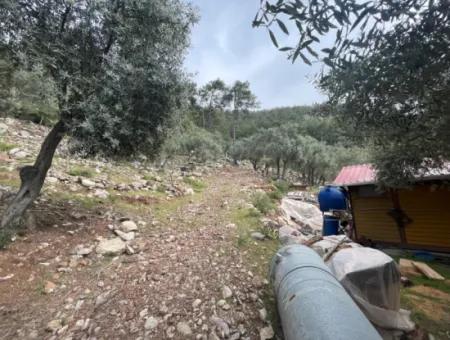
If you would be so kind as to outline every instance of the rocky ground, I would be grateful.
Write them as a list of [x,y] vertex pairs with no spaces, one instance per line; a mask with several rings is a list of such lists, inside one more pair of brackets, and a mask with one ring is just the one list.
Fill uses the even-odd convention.
[[[277,339],[273,299],[267,278],[268,264],[278,244],[261,233],[261,216],[250,203],[252,193],[264,186],[263,181],[248,170],[215,164],[190,171],[186,169],[160,172],[142,159],[131,164],[68,158],[64,144],[56,157],[42,194],[28,214],[24,229],[13,235],[13,241],[0,254],[0,337],[5,339]],[[32,160],[46,131],[43,127],[8,119],[0,121],[0,177],[1,209],[19,183],[16,169]]]

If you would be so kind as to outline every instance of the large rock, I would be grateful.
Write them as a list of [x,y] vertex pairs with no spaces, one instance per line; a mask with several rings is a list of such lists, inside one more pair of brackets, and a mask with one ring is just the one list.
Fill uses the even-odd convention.
[[1,135],[5,134],[8,130],[8,125],[7,125],[4,123],[0,123],[0,135]]
[[322,231],[322,213],[317,206],[312,204],[308,203],[287,198],[282,199],[281,208],[283,212],[286,217],[286,221],[291,224],[302,227],[302,229],[314,231]]
[[103,189],[96,189],[93,194],[94,194],[94,196],[99,198],[102,199],[107,199],[109,196],[109,192]]
[[178,333],[184,336],[188,336],[192,335],[192,331],[188,323],[186,322],[179,322],[176,327]]
[[265,239],[265,235],[259,232],[253,232],[252,231],[251,236],[253,239],[261,241]]
[[96,185],[97,184],[93,181],[85,178],[80,178],[79,180],[81,185],[87,188],[94,188]]
[[121,230],[125,232],[137,231],[138,229],[136,223],[130,220],[125,220],[127,221],[123,221],[120,226]]
[[134,239],[135,237],[135,233],[133,232],[129,232],[127,233],[117,229],[113,232],[123,240],[126,241],[130,241]]
[[108,255],[118,255],[124,252],[126,248],[126,244],[121,238],[117,237],[116,238],[110,239],[105,239],[100,241],[96,248],[96,252],[99,254]]
[[19,148],[12,148],[8,153],[9,156],[15,159],[23,159],[27,157],[28,155],[28,153],[24,151]]

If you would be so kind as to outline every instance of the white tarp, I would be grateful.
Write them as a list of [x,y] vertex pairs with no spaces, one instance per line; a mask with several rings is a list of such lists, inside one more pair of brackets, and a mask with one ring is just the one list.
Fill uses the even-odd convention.
[[[326,262],[328,267],[360,307],[371,322],[383,330],[383,337],[392,338],[392,331],[410,331],[414,330],[414,324],[410,319],[408,311],[400,309],[400,273],[396,262],[386,254],[378,250],[361,246],[353,242],[347,241],[340,246],[345,248],[336,251]],[[311,246],[322,257],[344,239],[344,235],[326,236],[320,241]]]

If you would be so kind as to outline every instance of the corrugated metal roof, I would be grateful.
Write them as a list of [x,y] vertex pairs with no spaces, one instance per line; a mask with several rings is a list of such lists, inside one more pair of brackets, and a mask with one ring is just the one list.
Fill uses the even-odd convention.
[[357,165],[352,165],[343,167],[332,184],[341,186],[354,185],[374,183],[376,178],[376,173],[371,164],[361,164]]
[[[333,182],[334,185],[345,186],[351,186],[369,184],[374,184],[376,181],[376,172],[371,164],[361,164],[357,165],[352,165],[343,167]],[[431,169],[416,176],[417,180],[427,180],[450,179],[450,162],[445,162],[442,168],[436,169]]]

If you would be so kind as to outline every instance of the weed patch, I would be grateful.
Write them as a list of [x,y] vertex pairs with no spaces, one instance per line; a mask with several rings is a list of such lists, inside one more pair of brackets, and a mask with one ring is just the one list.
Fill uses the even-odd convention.
[[190,177],[184,177],[183,180],[183,182],[191,186],[192,188],[195,192],[199,192],[203,191],[206,187],[206,185],[203,181]]
[[266,193],[259,192],[252,195],[252,203],[262,214],[266,214],[275,209],[275,205],[270,198]]
[[3,142],[4,141],[0,141],[0,152],[7,152],[14,148],[15,146],[15,145]]
[[79,176],[83,177],[90,178],[94,177],[94,171],[88,168],[84,167],[74,167],[69,170],[68,174],[72,176]]

